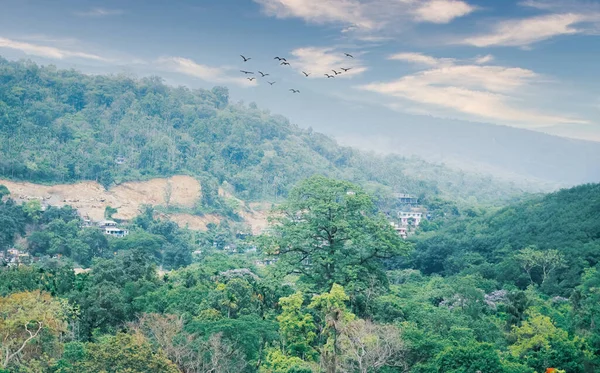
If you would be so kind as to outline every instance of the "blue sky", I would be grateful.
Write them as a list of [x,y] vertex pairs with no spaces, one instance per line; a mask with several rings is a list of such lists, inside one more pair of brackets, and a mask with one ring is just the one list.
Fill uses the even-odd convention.
[[[385,123],[389,131],[398,122],[420,123],[424,121],[448,119],[504,125],[540,131],[560,136],[600,141],[599,45],[600,39],[600,1],[556,0],[258,0],[167,1],[147,0],[96,1],[66,0],[41,1],[29,0],[3,0],[0,6],[0,55],[10,59],[29,58],[40,63],[75,68],[88,73],[127,73],[139,76],[160,75],[169,83],[209,88],[215,85],[229,86],[233,99],[257,103],[262,107],[287,116],[300,125],[325,131],[354,144],[367,137],[388,136],[387,132],[369,133],[370,125]],[[342,68],[352,68],[332,79],[323,75]],[[255,71],[256,80],[248,81],[239,69]],[[286,57],[292,66],[280,66],[274,56]],[[253,58],[244,64],[238,54]],[[271,74],[261,80],[258,70]],[[299,89],[301,94],[291,94],[289,88]],[[270,87],[266,79],[277,82]],[[306,78],[301,71],[312,74]]]

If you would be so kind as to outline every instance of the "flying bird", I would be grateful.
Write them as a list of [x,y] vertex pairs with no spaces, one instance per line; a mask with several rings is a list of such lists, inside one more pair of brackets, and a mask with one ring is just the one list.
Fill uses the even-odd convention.
[[281,65],[290,65],[290,63],[285,61],[281,62]]
[[310,74],[311,76],[311,73],[307,73],[303,71],[302,72],[307,78]]
[[336,77],[329,74],[325,74],[324,75],[328,77],[326,78],[334,78]]
[[334,70],[332,70],[336,76],[340,74],[342,73],[340,72],[338,72]]
[[342,69],[345,73],[346,72],[352,69],[353,68],[341,68],[341,71]]
[[273,58],[276,59],[280,61],[288,61],[284,58],[278,57]]
[[300,93],[300,91],[299,90],[291,89],[289,90],[293,93]]
[[245,74],[254,74],[254,72],[247,71],[241,70],[239,71]]
[[245,56],[241,55],[240,54],[241,58],[242,56],[243,62],[246,62],[250,60],[252,58],[246,58]]
[[271,85],[271,86],[277,82],[271,82],[267,81],[267,83]]
[[257,72],[260,73],[262,77],[268,76],[271,74],[266,74],[260,71]]
[[354,56],[348,53],[344,53],[345,55],[346,56],[350,58],[354,58]]
[[246,78],[250,81],[252,81],[256,79],[257,78],[252,77],[250,78]]

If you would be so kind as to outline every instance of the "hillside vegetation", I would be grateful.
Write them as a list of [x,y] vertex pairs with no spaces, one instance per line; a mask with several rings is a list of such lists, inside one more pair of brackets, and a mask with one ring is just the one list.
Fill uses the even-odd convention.
[[[526,287],[532,282],[542,286],[543,290],[550,294],[570,295],[572,289],[580,283],[582,273],[586,268],[595,267],[600,260],[600,184],[588,184],[565,190],[508,206],[497,211],[485,213],[478,217],[459,219],[449,223],[437,230],[420,234],[415,238],[416,248],[413,257],[414,265],[425,273],[437,273],[450,275],[462,272],[478,274],[522,287]],[[556,251],[564,260],[545,278],[541,267],[534,264],[530,278],[521,267],[530,265],[522,255],[523,249],[528,249],[546,253]]]
[[[300,182],[279,207],[269,234],[239,244],[240,254],[224,253],[231,236],[215,227],[207,232],[191,232],[157,218],[149,208],[127,225],[132,234],[123,239],[108,237],[96,228],[81,228],[79,216],[69,207],[41,209],[32,201],[20,206],[5,198],[0,204],[0,249],[10,247],[17,235],[27,235],[29,253],[41,259],[32,265],[0,267],[0,332],[3,336],[0,372],[89,373],[101,371],[142,373],[177,372],[318,373],[322,372],[383,373],[541,373],[554,366],[564,373],[593,373],[600,367],[600,343],[598,247],[598,236],[598,185],[588,185],[512,206],[483,216],[464,217],[461,223],[444,222],[442,227],[417,237],[415,256],[410,260],[411,244],[401,239],[377,209],[371,196],[356,184],[316,176]],[[560,209],[567,220],[579,215],[579,223],[560,228],[548,217]],[[455,253],[439,272],[430,275],[437,255],[444,256],[447,251]],[[258,254],[280,259],[268,267],[255,263]],[[89,272],[75,274],[68,260],[90,267]],[[241,249],[248,243],[258,244],[260,253],[252,254]],[[533,216],[539,216],[522,230],[510,228]],[[485,251],[473,252],[473,242],[487,242]],[[391,271],[385,264],[402,262],[407,268]],[[543,236],[554,229],[560,229],[561,238]],[[503,240],[515,246],[515,251],[500,245]],[[174,269],[166,274],[157,268]]]
[[286,195],[295,183],[315,173],[357,182],[378,193],[401,192],[442,196],[478,202],[494,202],[511,197],[522,191],[512,185],[498,182],[490,177],[463,173],[416,159],[408,159],[397,156],[380,157],[339,146],[332,138],[293,126],[284,118],[259,109],[253,104],[246,106],[230,103],[227,89],[219,86],[209,91],[167,86],[158,78],[133,79],[125,76],[89,76],[73,71],[57,70],[54,66],[42,67],[30,62],[11,62],[0,58],[0,175],[13,179],[50,183],[95,180],[107,187],[115,183],[182,174],[188,174],[200,179],[208,203],[216,193],[216,189],[224,180],[232,185],[237,196],[246,200],[270,199]]
[[[0,373],[94,373],[99,372],[166,373],[541,373],[557,367],[559,373],[592,373],[600,370],[600,184],[585,185],[543,196],[520,195],[518,201],[508,202],[520,190],[487,177],[460,173],[415,159],[375,156],[338,146],[332,139],[294,126],[255,107],[231,104],[225,87],[209,91],[167,87],[157,78],[137,80],[119,76],[89,76],[25,62],[15,63],[0,60],[0,180],[11,179],[0,189]],[[393,191],[418,195],[428,214],[407,241],[390,224],[391,214],[403,207],[389,197]],[[86,223],[76,209],[91,203],[96,214],[129,220],[118,224],[130,233],[121,238]],[[244,226],[252,217],[252,206],[272,209],[268,228],[251,231]],[[68,200],[58,182],[89,191]],[[204,215],[203,230],[191,231],[181,222]],[[177,212],[185,218],[178,223],[167,218]],[[39,192],[50,199],[28,198]],[[138,205],[126,200],[135,195]]]

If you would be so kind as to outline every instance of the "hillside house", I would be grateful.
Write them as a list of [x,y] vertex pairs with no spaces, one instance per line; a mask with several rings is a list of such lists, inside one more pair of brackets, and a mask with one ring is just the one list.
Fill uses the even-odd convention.
[[114,221],[109,220],[105,220],[98,223],[98,226],[103,229],[109,227],[117,227],[118,224]]
[[105,234],[108,235],[115,237],[121,238],[127,236],[129,233],[129,231],[125,229],[119,228],[116,226],[119,225],[115,222],[110,220],[104,220],[106,221],[101,221],[98,225],[100,229],[102,229]]
[[400,203],[404,204],[417,205],[419,201],[418,197],[414,197],[409,194],[401,193],[396,193],[394,196],[398,199]]
[[30,264],[32,259],[29,253],[12,248],[6,251],[6,256],[2,255],[1,260],[9,266],[14,266],[22,264]]
[[416,227],[419,226],[419,225],[423,218],[423,212],[417,211],[401,211],[399,212],[398,213],[398,217],[400,221],[400,225],[405,226],[411,225]]
[[121,238],[126,236],[130,233],[129,232],[128,230],[115,227],[105,227],[104,229],[104,233],[111,236]]

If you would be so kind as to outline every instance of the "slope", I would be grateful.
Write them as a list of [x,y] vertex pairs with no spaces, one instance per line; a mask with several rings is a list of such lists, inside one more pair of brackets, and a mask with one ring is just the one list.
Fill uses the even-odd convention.
[[394,156],[381,157],[340,146],[329,137],[296,127],[280,116],[273,115],[252,105],[246,107],[229,103],[228,90],[218,86],[210,91],[165,86],[160,78],[146,78],[138,80],[123,76],[87,76],[74,71],[57,70],[54,66],[42,67],[30,62],[10,62],[0,58],[0,175],[7,178],[49,183],[70,183],[85,180],[97,181],[106,187],[124,182],[187,174],[199,179],[203,187],[203,203],[208,206],[218,204],[218,188],[225,181],[231,185],[236,196],[245,200],[268,200],[283,197],[296,182],[316,173],[359,182],[382,196],[393,192],[406,192],[418,195],[433,195],[474,202],[494,203],[509,199],[522,192],[520,187],[495,180],[488,176],[458,172],[414,158]]
[[528,247],[545,252],[556,249],[563,257],[566,264],[547,285],[549,289],[553,287],[557,289],[572,289],[579,281],[584,268],[592,267],[600,262],[600,184],[587,184],[539,197],[534,198],[476,217],[463,219],[450,223],[435,231],[421,233],[415,237],[416,248],[413,258],[415,266],[426,273],[456,274],[460,272],[479,273],[486,277],[511,281],[520,286],[527,286],[528,284],[516,255],[518,251]]

